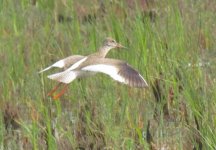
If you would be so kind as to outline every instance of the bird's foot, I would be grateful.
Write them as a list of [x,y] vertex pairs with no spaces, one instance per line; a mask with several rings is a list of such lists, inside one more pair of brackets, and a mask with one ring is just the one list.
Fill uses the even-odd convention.
[[66,91],[68,87],[68,85],[65,85],[63,89],[56,95],[54,95],[52,96],[54,100],[56,100],[60,98]]

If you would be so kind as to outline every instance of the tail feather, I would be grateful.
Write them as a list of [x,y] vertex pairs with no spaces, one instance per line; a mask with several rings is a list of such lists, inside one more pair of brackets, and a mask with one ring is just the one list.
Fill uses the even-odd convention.
[[48,76],[49,79],[55,80],[59,82],[61,82],[67,84],[73,81],[77,76],[75,72],[73,71],[63,71],[65,72],[56,73]]

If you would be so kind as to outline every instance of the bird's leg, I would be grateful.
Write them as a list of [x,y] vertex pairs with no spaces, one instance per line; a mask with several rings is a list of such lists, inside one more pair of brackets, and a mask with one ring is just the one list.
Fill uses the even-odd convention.
[[57,84],[47,95],[50,96],[64,83],[62,83],[61,82]]
[[68,84],[65,84],[63,88],[58,94],[53,96],[54,101],[55,100],[62,96],[66,91],[68,87]]

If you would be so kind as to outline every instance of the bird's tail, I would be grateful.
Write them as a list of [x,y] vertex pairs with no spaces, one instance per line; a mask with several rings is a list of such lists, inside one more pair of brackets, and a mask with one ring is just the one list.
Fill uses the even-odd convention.
[[49,79],[56,80],[56,81],[61,82],[67,84],[73,81],[77,76],[76,72],[72,71],[63,71],[65,72],[56,73],[48,76]]

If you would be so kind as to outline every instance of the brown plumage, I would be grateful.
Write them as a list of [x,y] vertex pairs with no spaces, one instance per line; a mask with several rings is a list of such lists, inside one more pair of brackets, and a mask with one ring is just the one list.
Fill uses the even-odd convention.
[[54,67],[62,68],[66,69],[62,72],[56,73],[48,76],[49,79],[55,80],[62,83],[68,84],[74,80],[76,79],[93,75],[96,73],[103,73],[108,75],[115,80],[124,84],[126,84],[132,87],[134,87],[143,88],[148,86],[147,82],[144,79],[139,73],[138,71],[134,69],[124,61],[119,60],[115,59],[105,58],[107,54],[111,49],[116,48],[126,48],[111,38],[106,38],[103,45],[96,53],[86,56],[76,55],[70,56],[55,63],[39,72],[40,73],[41,73]]

